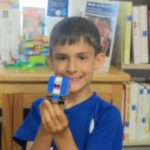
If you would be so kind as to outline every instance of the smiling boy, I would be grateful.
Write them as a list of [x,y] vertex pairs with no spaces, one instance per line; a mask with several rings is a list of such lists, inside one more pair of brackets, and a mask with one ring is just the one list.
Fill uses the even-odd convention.
[[33,102],[32,106],[28,115],[20,127],[15,134],[13,138],[27,150],[49,150],[50,148],[54,150],[121,150],[122,144],[122,138],[123,132],[121,119],[119,110],[110,103],[106,102],[96,95],[96,93],[91,91],[90,85],[94,71],[102,67],[105,61],[105,55],[101,52],[99,32],[95,25],[87,19],[79,17],[71,17],[63,20],[56,24],[51,33],[50,44],[50,56],[48,59],[48,63],[52,68],[55,74],[60,76],[69,77],[70,79],[70,89],[69,94],[66,98],[65,105],[59,105],[55,103],[52,103],[46,99],[39,99]]

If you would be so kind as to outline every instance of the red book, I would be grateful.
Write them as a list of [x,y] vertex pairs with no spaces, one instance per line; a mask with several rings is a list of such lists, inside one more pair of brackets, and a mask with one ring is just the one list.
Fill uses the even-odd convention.
[[[123,84],[123,94],[124,92],[123,97],[123,101],[122,106],[123,104],[122,110],[123,108],[122,113],[122,115],[123,119],[122,117],[123,125],[124,129],[125,128],[125,124],[126,110],[126,86],[127,85]],[[125,140],[125,134],[123,134],[123,140]]]

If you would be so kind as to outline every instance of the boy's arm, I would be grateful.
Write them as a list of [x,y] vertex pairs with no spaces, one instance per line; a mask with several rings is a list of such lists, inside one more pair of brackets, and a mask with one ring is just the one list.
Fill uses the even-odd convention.
[[[53,137],[54,137],[54,140],[57,146],[58,150],[77,150],[77,148],[72,137],[72,135],[69,129],[69,128],[64,131],[64,132],[57,134],[56,133]],[[52,139],[51,136],[52,138],[51,134],[49,138],[49,134],[48,137],[44,135],[43,137],[40,133],[40,129],[34,142],[29,141],[28,143],[27,141],[26,150],[39,150],[43,149],[45,150],[49,150],[50,145],[48,144],[52,142],[50,140]]]
[[41,150],[41,149],[45,150],[49,150],[50,148],[51,143],[52,139],[52,135],[50,133],[46,132],[43,126],[41,125],[39,128],[38,132],[34,141],[35,142],[28,141],[26,146],[26,150]]
[[[60,106],[60,105],[54,103],[50,103],[48,100],[44,100],[40,105],[40,111],[43,128],[46,130],[44,131],[51,134],[54,141],[56,145],[58,150],[77,150],[77,148],[76,146],[70,130],[68,126],[68,121],[64,113],[63,109],[64,109],[63,105]],[[38,141],[42,142],[40,140]],[[40,139],[40,137],[38,138]]]
[[30,150],[34,142],[28,141],[26,144],[26,150]]
[[77,146],[75,144],[74,140],[72,136],[72,134],[69,128],[66,129],[66,130],[60,133],[56,134],[55,133],[53,137],[55,142],[55,143],[57,146],[58,150],[78,150]]

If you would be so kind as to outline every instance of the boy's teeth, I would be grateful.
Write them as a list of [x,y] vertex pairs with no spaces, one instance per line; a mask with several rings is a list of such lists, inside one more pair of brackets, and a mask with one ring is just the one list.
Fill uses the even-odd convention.
[[72,78],[73,81],[76,81],[80,79],[81,78]]

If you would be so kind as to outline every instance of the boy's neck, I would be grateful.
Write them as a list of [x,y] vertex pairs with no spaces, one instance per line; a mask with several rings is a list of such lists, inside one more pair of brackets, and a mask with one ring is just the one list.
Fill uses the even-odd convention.
[[82,92],[78,93],[80,92],[77,93],[73,93],[69,94],[67,98],[66,99],[65,104],[66,108],[70,108],[84,101],[89,98],[92,94],[92,91],[90,90],[87,95],[87,92],[86,94]]

